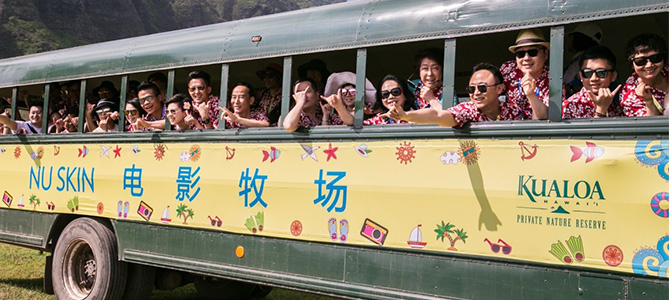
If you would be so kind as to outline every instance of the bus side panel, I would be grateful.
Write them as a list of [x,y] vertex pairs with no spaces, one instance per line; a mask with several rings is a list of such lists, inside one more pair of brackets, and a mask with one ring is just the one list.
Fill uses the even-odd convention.
[[17,210],[0,209],[0,242],[4,242],[38,249],[46,249],[49,233],[58,215],[38,212]]

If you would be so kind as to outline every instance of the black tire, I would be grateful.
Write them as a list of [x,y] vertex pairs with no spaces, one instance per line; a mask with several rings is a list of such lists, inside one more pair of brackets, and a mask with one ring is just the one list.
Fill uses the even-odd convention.
[[78,218],[66,226],[58,240],[54,251],[52,271],[53,286],[56,298],[60,300],[117,300],[122,298],[126,283],[127,269],[126,264],[118,260],[118,247],[112,230],[97,220],[86,218]]
[[274,288],[270,286],[261,285],[256,285],[255,289],[254,290],[251,295],[251,298],[262,298],[266,297],[272,290]]
[[54,293],[52,279],[52,274],[53,256],[47,256],[45,260],[45,267],[43,283],[43,289],[44,293],[51,295],[55,294]]
[[156,268],[138,264],[128,264],[128,272],[127,281],[124,294],[122,299],[127,300],[142,300],[149,299],[153,291],[156,272]]
[[256,287],[255,285],[231,280],[205,277],[198,277],[194,280],[194,284],[200,295],[208,299],[221,300],[227,300],[248,299]]

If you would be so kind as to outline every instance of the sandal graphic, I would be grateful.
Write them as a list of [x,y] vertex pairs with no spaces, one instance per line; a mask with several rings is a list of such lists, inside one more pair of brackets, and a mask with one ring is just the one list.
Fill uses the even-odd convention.
[[342,219],[341,221],[340,219],[340,242],[345,243],[347,239],[349,227],[348,221],[346,219]]
[[337,220],[334,218],[332,218],[328,220],[328,228],[331,240],[333,241],[337,241],[337,226],[336,228]]
[[118,217],[122,217],[122,209],[123,203],[122,201],[118,201],[117,207]]
[[124,205],[124,209],[123,218],[127,218],[128,213],[129,209],[129,202],[125,202]]

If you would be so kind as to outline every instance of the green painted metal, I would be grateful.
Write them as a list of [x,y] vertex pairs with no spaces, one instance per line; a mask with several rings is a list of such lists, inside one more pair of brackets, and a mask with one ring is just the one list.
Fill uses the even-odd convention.
[[[227,107],[228,99],[228,85],[226,84],[221,84],[220,93],[220,97],[219,108],[223,108]],[[222,64],[221,69],[221,82],[228,82],[229,74],[230,67],[229,64]],[[218,123],[217,129],[225,129],[225,121],[224,123],[223,121]],[[260,99],[256,99],[256,101],[260,101]],[[222,114],[219,115],[222,116]]]
[[[83,79],[80,84],[79,110],[77,128],[79,133],[83,133],[85,120],[86,105],[87,101],[86,100],[87,80]],[[119,123],[122,124],[124,123]]]
[[[260,58],[288,56],[303,53],[323,52],[331,50],[361,48],[394,43],[459,37],[485,33],[516,30],[529,27],[551,26],[572,23],[577,19],[603,19],[668,11],[668,2],[661,0],[630,0],[620,1],[598,0],[576,0],[554,1],[527,0],[519,1],[417,0],[413,1],[357,1],[313,8],[266,16],[90,45],[3,60],[0,61],[0,88],[31,84],[125,74],[142,71],[161,70]],[[250,38],[261,35],[263,40],[255,44]]]
[[50,232],[57,217],[57,214],[48,214],[24,210],[20,210],[0,209],[0,242],[2,242],[38,249],[46,249]]
[[50,93],[50,88],[51,88],[50,84],[45,84],[44,87],[44,98],[43,107],[42,126],[41,124],[42,130],[42,134],[47,134],[48,128],[49,113]]
[[363,93],[357,93],[358,97],[355,101],[354,124],[354,128],[359,129],[363,127],[364,107],[365,103],[365,99],[366,93],[365,94],[366,81],[367,49],[363,48],[357,50],[356,72],[356,85]]
[[278,121],[278,126],[280,129],[283,128],[283,122],[290,109],[289,105],[291,102],[291,98],[293,87],[291,75],[292,65],[293,61],[291,56],[286,56],[288,57],[284,57],[283,63],[282,84],[282,89],[281,112],[281,116]]
[[[338,244],[329,244],[271,238],[121,221],[115,221],[114,225],[119,241],[121,259],[126,261],[251,282],[261,282],[277,286],[309,290],[313,292],[371,299],[429,299],[433,298],[452,299],[650,299],[668,295],[668,280],[625,274],[614,274],[569,267],[559,268],[537,264],[526,264],[504,259],[492,260],[463,255],[410,250],[396,251],[374,247],[354,247]],[[234,253],[238,246],[245,248],[244,257],[238,258]]]
[[551,28],[550,39],[550,54],[549,70],[550,75],[549,84],[550,96],[549,94],[548,119],[551,121],[556,122],[562,120],[562,109],[563,95],[562,91],[563,87],[563,53],[564,37],[565,33],[564,26],[556,26]]
[[121,77],[120,98],[119,113],[118,128],[120,132],[125,131],[125,126],[122,125],[125,124],[125,117],[124,113],[127,100],[131,100],[130,99],[126,99],[127,92],[128,76],[126,75]]
[[11,117],[14,121],[16,119],[17,111],[17,104],[18,88],[14,87],[16,88],[12,88],[12,93],[11,113]]
[[452,97],[455,93],[454,88],[455,90],[454,84],[455,78],[451,75],[455,74],[456,62],[456,39],[445,39],[444,44],[444,50],[443,75],[442,80],[443,84],[442,101],[442,108],[446,109],[453,106],[459,104],[454,101],[452,101]]
[[[168,83],[167,81],[166,101],[170,99],[173,96],[174,92],[175,70],[173,69],[168,71],[168,77],[167,75]],[[172,127],[169,121],[168,121],[166,117],[164,120],[165,121],[164,130],[169,131],[173,128]],[[167,118],[167,110],[166,112],[166,116]]]

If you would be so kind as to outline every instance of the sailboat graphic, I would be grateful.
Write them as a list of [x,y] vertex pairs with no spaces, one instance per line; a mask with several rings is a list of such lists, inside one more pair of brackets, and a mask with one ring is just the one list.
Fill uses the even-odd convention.
[[23,193],[19,199],[17,207],[18,206],[20,208],[24,208]]
[[161,218],[161,222],[167,224],[171,222],[171,220],[169,214],[169,210],[170,206],[168,205],[165,209]]
[[420,249],[425,247],[427,244],[427,242],[422,242],[422,235],[420,230],[421,224],[419,224],[411,231],[409,239],[406,243],[412,248]]

